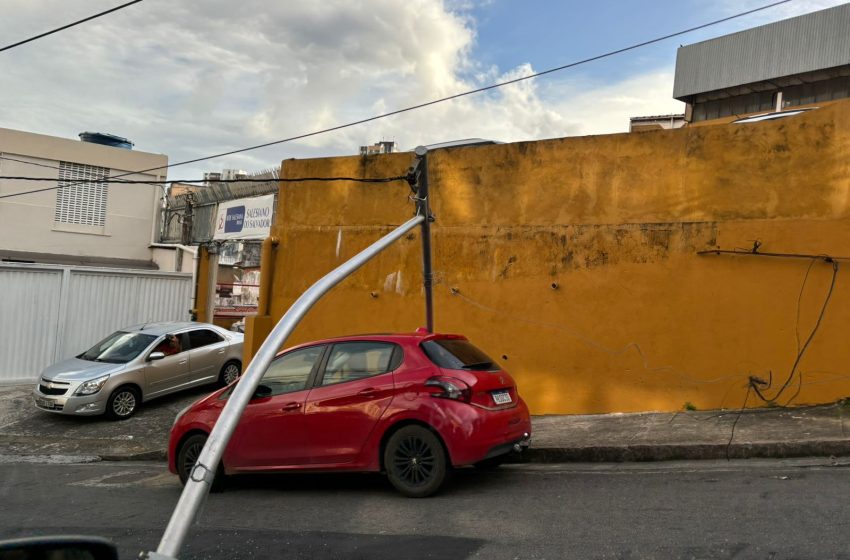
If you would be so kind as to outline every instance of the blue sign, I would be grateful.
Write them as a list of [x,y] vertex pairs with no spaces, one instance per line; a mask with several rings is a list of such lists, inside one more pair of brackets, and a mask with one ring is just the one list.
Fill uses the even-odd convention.
[[245,216],[245,205],[232,207],[227,209],[224,227],[225,233],[240,232],[243,228]]

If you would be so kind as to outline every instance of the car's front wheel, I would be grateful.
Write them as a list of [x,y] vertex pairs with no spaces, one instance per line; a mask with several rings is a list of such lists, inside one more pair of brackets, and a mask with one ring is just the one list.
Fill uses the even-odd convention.
[[[179,479],[184,486],[191,476],[195,465],[207,440],[207,435],[197,433],[191,436],[184,441],[179,450],[177,456],[177,467]],[[219,492],[224,489],[225,479],[222,465],[220,463],[213,477],[210,489],[211,492]]]
[[219,385],[223,387],[228,385],[235,381],[239,376],[241,372],[241,368],[239,363],[235,361],[229,361],[221,369],[219,377]]
[[123,386],[114,390],[107,401],[106,413],[109,418],[116,420],[123,420],[132,416],[137,410],[141,399],[139,391],[135,388],[131,386]]
[[438,491],[446,479],[449,467],[446,454],[440,441],[434,433],[422,426],[412,425],[401,428],[391,435],[387,443],[384,454],[384,464],[389,480],[398,491],[408,497],[419,498],[430,496]]

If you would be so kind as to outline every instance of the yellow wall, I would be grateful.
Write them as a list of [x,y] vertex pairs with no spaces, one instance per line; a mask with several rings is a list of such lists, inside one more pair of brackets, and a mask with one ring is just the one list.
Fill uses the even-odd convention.
[[[774,377],[769,399],[786,379],[797,354],[798,298],[800,345],[815,325],[832,277],[832,265],[821,261],[742,256],[697,256],[697,250],[750,248],[757,238],[763,251],[850,256],[850,172],[850,102],[842,102],[792,118],[755,124],[705,126],[645,133],[583,137],[434,151],[429,156],[434,222],[435,320],[438,332],[462,332],[512,372],[533,413],[591,413],[681,409],[686,401],[701,409],[743,406],[749,376]],[[262,266],[274,268],[269,319],[248,328],[254,348],[300,293],[324,274],[413,214],[407,184],[289,183],[281,187],[275,236],[281,238],[277,252]],[[411,234],[326,295],[298,328],[287,345],[315,338],[366,332],[411,331],[424,323],[419,234]],[[802,387],[792,404],[828,402],[850,395],[850,275],[850,262],[842,262],[821,327],[801,362],[800,373],[778,401],[782,405]],[[284,161],[283,176],[381,176],[402,175],[412,160],[411,153]],[[750,394],[748,406],[766,404]]]

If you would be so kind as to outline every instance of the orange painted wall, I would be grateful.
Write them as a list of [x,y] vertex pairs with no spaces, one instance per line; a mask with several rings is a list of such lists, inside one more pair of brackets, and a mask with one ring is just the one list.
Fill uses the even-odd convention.
[[[747,125],[722,124],[656,132],[583,137],[434,151],[429,155],[434,223],[435,314],[437,331],[464,333],[513,373],[534,414],[680,410],[687,401],[700,409],[741,407],[751,375],[773,380],[765,395],[773,400],[818,318],[833,276],[833,266],[820,260],[696,255],[700,250],[746,248],[761,240],[761,251],[850,256],[850,102],[840,102],[793,118]],[[283,183],[274,235],[281,239],[272,263],[274,275],[269,315],[248,328],[254,348],[300,293],[324,274],[413,214],[407,184]],[[322,337],[367,332],[410,331],[424,323],[420,244],[417,233],[398,243],[329,293],[299,326],[288,344]],[[834,288],[819,329],[777,404],[825,403],[850,395],[850,261],[840,262]],[[379,156],[284,161],[283,176],[344,176],[377,177],[403,175],[412,160],[411,152]],[[749,406],[767,405],[750,394]]]

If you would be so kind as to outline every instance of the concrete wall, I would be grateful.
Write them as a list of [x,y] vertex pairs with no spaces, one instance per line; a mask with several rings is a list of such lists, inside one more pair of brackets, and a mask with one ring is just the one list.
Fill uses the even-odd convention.
[[[136,184],[130,185],[110,184],[108,188],[106,226],[102,228],[54,223],[54,213],[56,206],[56,191],[52,190],[0,200],[0,249],[70,255],[149,260],[153,257],[148,247],[152,239],[159,186]],[[43,167],[0,159],[0,175],[58,178],[58,171],[49,166],[58,167],[60,161],[111,168],[110,176],[167,165],[167,156],[123,149],[0,128],[0,155],[49,167]],[[0,180],[0,195],[53,186],[57,183]],[[131,180],[157,180],[166,176],[165,169],[142,174],[133,174],[123,178]]]
[[[464,333],[513,373],[534,414],[679,410],[688,402],[701,409],[767,405],[747,388],[750,375],[774,380],[762,393],[780,404],[823,403],[850,395],[850,347],[845,339],[850,325],[850,263],[841,260],[824,316],[788,387],[777,397],[799,352],[817,322],[833,278],[833,266],[821,260],[696,254],[700,250],[750,248],[760,239],[762,251],[850,256],[850,101],[779,121],[742,125],[727,124],[644,133],[584,137],[436,151],[429,154],[434,222],[435,314],[437,331]],[[413,214],[406,184],[293,183],[281,186],[275,235],[281,241],[262,264],[273,279],[268,313],[249,323],[246,353],[253,352],[273,324],[309,284]],[[424,323],[419,238],[412,234],[342,283],[315,306],[287,344],[315,338],[363,332],[411,331]],[[403,174],[413,155],[406,154],[284,161],[283,176],[390,176]]]

